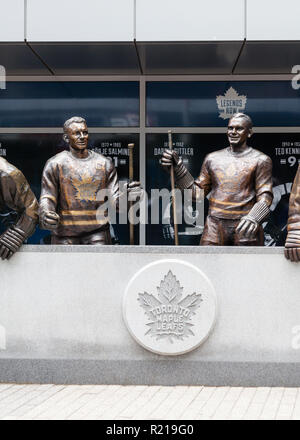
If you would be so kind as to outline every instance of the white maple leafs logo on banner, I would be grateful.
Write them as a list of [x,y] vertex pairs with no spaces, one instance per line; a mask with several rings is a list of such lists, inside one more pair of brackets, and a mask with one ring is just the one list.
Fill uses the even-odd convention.
[[230,118],[236,113],[243,112],[245,109],[247,101],[247,97],[244,95],[239,95],[237,91],[231,86],[224,95],[218,95],[216,98],[217,105],[220,113],[219,117],[225,120]]
[[168,338],[171,343],[173,343],[173,338],[181,340],[194,334],[191,329],[194,325],[191,321],[196,309],[199,307],[202,300],[202,295],[194,293],[186,296],[182,299],[183,291],[183,287],[181,287],[179,282],[173,274],[171,270],[167,273],[157,289],[158,291],[157,298],[153,295],[146,292],[140,293],[138,300],[141,306],[144,310],[150,322],[146,324],[149,328],[145,334],[156,338],[157,340],[163,338]]

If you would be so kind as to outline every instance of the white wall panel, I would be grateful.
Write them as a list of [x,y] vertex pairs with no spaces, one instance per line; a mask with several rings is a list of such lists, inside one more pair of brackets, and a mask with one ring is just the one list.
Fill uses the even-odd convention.
[[300,18],[300,0],[248,0],[247,5],[247,40],[300,40],[300,26],[299,22]]
[[215,40],[219,41],[228,40],[243,40],[245,35],[245,29],[244,0],[150,0],[136,0],[137,8],[136,37],[137,41],[208,41]]
[[49,1],[33,0],[28,0],[27,25],[27,37],[28,41],[49,41],[56,42],[63,41],[67,42],[90,41],[129,41],[133,40],[134,30],[134,0],[53,0]]
[[24,41],[24,0],[0,0],[0,42],[15,42]]
[[[1,261],[0,268],[1,289],[0,302],[0,325],[6,330],[6,350],[0,352],[0,382],[13,381],[39,383],[66,383],[62,379],[78,383],[124,383],[129,384],[154,383],[164,385],[175,383],[192,385],[207,382],[212,385],[259,386],[299,386],[299,293],[300,275],[299,266],[284,259],[283,248],[243,247],[220,247],[216,248],[173,246],[132,247],[128,246],[59,246],[26,246],[9,261]],[[194,264],[210,279],[216,291],[219,311],[214,331],[201,347],[177,359],[181,363],[174,366],[175,358],[162,358],[164,366],[157,365],[159,356],[141,348],[133,339],[126,328],[122,314],[123,295],[130,280],[143,266],[166,257]],[[190,286],[202,294],[204,286],[191,277]],[[59,360],[73,362],[59,368],[50,361]],[[149,279],[145,278],[145,291],[149,290]],[[20,361],[29,360],[26,371]],[[185,285],[184,295],[193,291]],[[11,368],[4,364],[5,360],[11,360]],[[128,372],[128,362],[132,362],[131,367],[132,373]],[[127,375],[123,372],[127,361]],[[87,360],[91,360],[91,365],[86,365]],[[75,359],[80,365],[73,364]],[[224,361],[223,368],[218,367]],[[149,293],[156,293],[151,288]]]

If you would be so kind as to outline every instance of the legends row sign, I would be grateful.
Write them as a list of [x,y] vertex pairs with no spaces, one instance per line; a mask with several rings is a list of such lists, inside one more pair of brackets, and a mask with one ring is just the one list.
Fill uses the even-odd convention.
[[195,266],[186,262],[173,259],[165,259],[148,265],[141,269],[130,281],[125,292],[123,308],[124,320],[129,331],[135,340],[145,348],[155,353],[166,355],[179,355],[191,351],[200,345],[209,335],[213,327],[216,317],[216,298],[214,289],[208,278]]

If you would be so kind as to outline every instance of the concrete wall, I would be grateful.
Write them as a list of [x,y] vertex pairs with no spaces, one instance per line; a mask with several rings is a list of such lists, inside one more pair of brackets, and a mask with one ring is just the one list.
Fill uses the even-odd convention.
[[252,40],[300,40],[298,21],[300,10],[300,2],[296,0],[247,0],[209,0],[161,0],[112,0],[108,2],[104,0],[87,0],[83,2],[79,0],[53,0],[48,2],[37,0],[0,0],[0,42],[9,41],[24,41],[24,32],[27,40],[32,42],[59,41],[64,42],[75,41],[131,41],[135,38],[139,41],[188,41],[241,40],[245,38]]
[[[70,247],[27,246],[10,261],[0,263],[0,381],[32,382],[158,384],[255,385],[300,386],[300,340],[298,336],[300,321],[300,266],[286,261],[280,248],[239,248],[155,247]],[[193,352],[173,358],[154,354],[141,347],[133,340],[124,324],[122,314],[122,299],[127,284],[133,275],[146,264],[167,257],[192,263],[201,269],[213,283],[218,297],[218,314],[216,326],[207,341]]]
[[246,36],[248,40],[261,40],[265,41],[280,40],[299,40],[300,38],[299,18],[300,10],[300,4],[299,0],[276,1],[272,0],[248,0],[246,12],[247,34]]
[[24,41],[25,30],[24,27],[25,19],[24,0],[0,0],[0,42],[13,42]]
[[195,0],[182,1],[166,0],[162,1],[158,0],[138,0],[136,4],[136,37],[137,41],[202,41],[243,40],[245,37],[245,21],[244,17],[245,11],[244,2],[239,0],[229,0],[225,2],[218,0],[203,1]]
[[98,0],[62,0],[52,0],[49,2],[45,2],[38,0],[28,0],[27,23],[27,39],[30,41],[38,41],[42,42],[47,41],[59,42],[80,41],[132,41],[134,37],[134,0],[112,0],[108,1]]

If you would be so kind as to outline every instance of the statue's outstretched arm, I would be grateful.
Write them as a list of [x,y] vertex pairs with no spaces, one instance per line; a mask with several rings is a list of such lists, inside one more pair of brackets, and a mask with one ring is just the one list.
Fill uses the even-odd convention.
[[19,249],[25,240],[33,234],[38,220],[38,204],[36,198],[31,190],[27,181],[23,174],[18,170],[16,169],[6,176],[2,177],[1,186],[4,202],[8,207],[14,210],[19,214],[19,218],[16,224],[9,227],[0,237],[0,256],[3,260],[8,259]]

